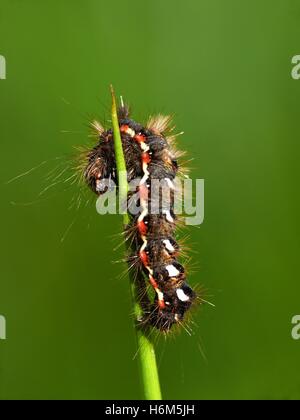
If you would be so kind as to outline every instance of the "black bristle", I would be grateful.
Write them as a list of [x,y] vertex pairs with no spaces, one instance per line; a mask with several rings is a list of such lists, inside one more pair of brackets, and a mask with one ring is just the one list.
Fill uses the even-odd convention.
[[[139,191],[147,189],[147,213],[141,222],[139,218],[143,209],[136,215],[132,215],[129,229],[136,234],[133,239],[132,254],[129,258],[140,258],[140,266],[155,291],[155,297],[154,302],[150,302],[148,297],[143,296],[143,307],[148,307],[145,311],[145,318],[149,324],[164,332],[169,331],[174,324],[180,324],[196,297],[195,293],[186,282],[186,276],[184,268],[177,260],[177,256],[180,252],[180,248],[175,239],[176,217],[174,213],[174,191],[169,186],[170,200],[166,201],[165,193],[160,190],[157,197],[151,188],[154,180],[163,181],[170,180],[164,184],[172,183],[178,172],[178,164],[169,147],[167,138],[156,129],[146,128],[142,125],[130,119],[130,111],[128,105],[122,105],[118,111],[121,135],[129,182],[135,179],[142,179],[147,176],[145,183],[139,186]],[[87,154],[87,165],[84,173],[86,182],[93,192],[100,195],[108,190],[100,191],[101,182],[108,178],[117,184],[113,137],[112,130],[102,132],[97,145]],[[144,202],[139,194],[136,205]],[[159,127],[159,121],[156,122],[155,127]],[[167,118],[162,126],[165,127]],[[153,205],[157,200],[158,206]]]

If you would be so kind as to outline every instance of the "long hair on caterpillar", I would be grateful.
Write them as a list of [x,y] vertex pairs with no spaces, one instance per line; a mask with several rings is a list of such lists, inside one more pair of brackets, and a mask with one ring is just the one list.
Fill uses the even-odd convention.
[[[186,266],[178,260],[184,256],[184,248],[178,239],[176,232],[183,224],[179,217],[174,211],[175,177],[184,175],[185,171],[179,161],[185,154],[175,148],[179,134],[175,134],[171,116],[151,116],[144,125],[131,120],[129,106],[122,104],[118,112],[123,149],[125,154],[128,180],[140,179],[136,189],[139,208],[138,214],[132,215],[123,240],[130,243],[127,259],[136,276],[145,286],[139,300],[143,300],[144,315],[141,320],[141,325],[146,325],[165,333],[186,324],[187,315],[198,300],[197,294],[186,282]],[[88,209],[106,190],[102,190],[103,180],[107,179],[117,186],[115,155],[112,129],[92,119],[91,128],[91,145],[77,147],[74,156],[53,159],[54,166],[42,178],[44,184],[38,194],[37,200],[29,203],[13,203],[17,205],[29,205],[48,199],[52,190],[56,194],[70,190],[72,194],[70,207],[78,210],[84,207]],[[163,191],[153,192],[152,186],[157,181],[166,181],[171,201],[164,203]],[[47,161],[14,178],[10,182],[16,181],[37,171],[44,170],[51,161]],[[73,220],[62,237],[63,241],[73,225]],[[87,196],[86,183],[95,194]],[[158,197],[158,206],[153,204]]]
[[7,190],[8,204],[21,210],[27,208],[38,209],[42,212],[44,208],[52,206],[62,222],[60,226],[56,225],[58,241],[64,242],[79,221],[83,229],[89,227],[92,216],[89,209],[91,205],[96,205],[96,198],[88,192],[80,177],[79,171],[77,169],[79,163],[78,152],[78,148],[74,147],[74,152],[67,155],[57,156],[53,158],[47,158],[41,162],[25,170],[8,180],[4,181],[2,187]]
[[[178,158],[184,154],[175,150],[175,141],[177,136],[172,133],[175,127],[171,126],[172,117],[159,115],[155,117],[150,117],[147,123],[143,125],[131,119],[129,107],[122,103],[118,111],[119,126],[122,144],[126,162],[128,183],[138,178],[137,192],[139,208],[138,214],[131,215],[125,234],[125,240],[130,241],[130,252],[128,258],[131,268],[136,270],[147,278],[148,284],[144,286],[140,276],[138,276],[142,290],[144,315],[141,324],[153,327],[162,332],[169,332],[173,326],[182,325],[186,315],[196,300],[196,292],[187,284],[185,267],[178,261],[180,246],[177,241],[175,231],[178,223],[178,219],[174,211],[174,181],[179,172]],[[113,140],[114,134],[112,129],[106,129],[99,123],[94,123],[94,127],[98,136],[98,142],[91,150],[83,154],[83,162],[81,166],[82,176],[89,187],[98,197],[104,194],[109,188],[110,183],[118,184]],[[170,200],[167,207],[164,203],[164,195],[160,190],[158,196],[154,196],[151,186],[157,180],[166,182],[169,190]],[[152,288],[155,296],[151,299],[148,289],[149,284]],[[159,205],[153,213],[153,201],[158,201]]]

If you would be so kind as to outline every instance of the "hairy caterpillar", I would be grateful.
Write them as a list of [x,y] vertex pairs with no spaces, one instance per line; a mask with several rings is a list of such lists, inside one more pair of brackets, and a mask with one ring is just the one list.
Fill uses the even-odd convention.
[[[139,179],[137,190],[138,196],[139,212],[131,217],[131,222],[127,229],[127,238],[132,237],[132,255],[128,257],[135,260],[153,288],[155,297],[152,302],[147,296],[148,307],[145,311],[145,321],[150,325],[162,331],[169,331],[173,325],[181,323],[196,297],[195,293],[186,281],[185,269],[178,261],[180,248],[175,238],[175,232],[177,219],[174,210],[174,180],[179,170],[177,159],[179,155],[171,146],[173,137],[168,135],[171,121],[170,117],[159,116],[150,118],[145,127],[131,119],[128,106],[122,105],[118,111],[119,123],[126,163],[128,181]],[[93,124],[98,136],[98,144],[84,155],[83,176],[87,185],[99,196],[106,191],[110,182],[117,184],[116,166],[114,152],[113,131],[104,129],[98,122]],[[159,197],[154,196],[152,185],[156,180],[165,182],[170,194],[170,199],[166,206],[164,202],[164,192],[158,191]],[[158,199],[159,206],[154,210],[154,203]],[[103,181],[108,181],[107,185],[103,189]]]

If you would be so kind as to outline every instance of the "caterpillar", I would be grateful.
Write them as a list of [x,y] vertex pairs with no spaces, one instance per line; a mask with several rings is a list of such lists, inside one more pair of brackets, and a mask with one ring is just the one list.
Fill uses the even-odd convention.
[[[128,257],[134,260],[146,277],[154,292],[154,299],[147,297],[148,309],[145,309],[144,322],[166,333],[175,325],[180,325],[196,298],[196,292],[187,284],[185,269],[178,259],[181,250],[176,240],[175,235],[177,220],[174,210],[174,180],[180,169],[178,161],[181,152],[176,152],[172,146],[174,137],[170,132],[171,117],[162,116],[151,117],[145,126],[131,119],[129,106],[122,104],[118,110],[119,125],[126,163],[128,182],[139,178],[137,189],[139,209],[137,214],[131,215],[131,221],[125,233],[128,238],[133,236],[131,256]],[[100,195],[106,191],[110,182],[117,185],[117,176],[112,129],[105,129],[97,121],[92,124],[98,138],[97,143],[92,149],[87,151],[84,156],[83,175],[85,182],[95,194]],[[152,187],[155,181],[163,181],[168,188],[170,196],[168,204],[164,203],[164,193],[160,190],[156,198]],[[107,182],[103,189],[103,181]],[[154,208],[157,201],[159,205]]]

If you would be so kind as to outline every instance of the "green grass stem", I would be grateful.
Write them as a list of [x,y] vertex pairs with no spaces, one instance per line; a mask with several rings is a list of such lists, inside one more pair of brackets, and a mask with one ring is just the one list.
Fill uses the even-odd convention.
[[[139,360],[140,371],[144,397],[147,400],[162,400],[158,371],[154,346],[147,332],[138,326],[138,321],[141,317],[142,313],[142,309],[136,297],[137,293],[136,286],[136,282],[129,272],[132,299],[133,303],[135,320],[135,325],[138,351],[137,356]],[[114,143],[116,163],[118,177],[119,193],[119,201],[123,215],[123,219],[124,229],[128,224],[130,220],[127,212],[121,205],[127,202],[128,186],[127,179],[126,164],[123,151],[118,118],[116,98],[113,87],[111,85],[112,103],[112,119],[114,138]]]

